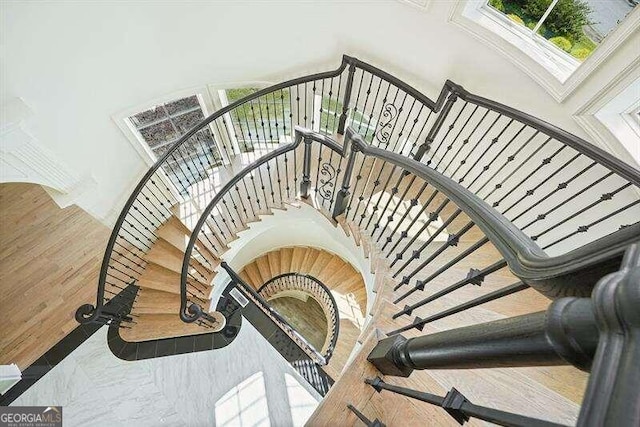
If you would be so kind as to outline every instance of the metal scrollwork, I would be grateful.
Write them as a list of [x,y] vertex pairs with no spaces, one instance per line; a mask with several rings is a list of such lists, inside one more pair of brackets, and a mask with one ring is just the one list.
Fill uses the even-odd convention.
[[376,132],[375,137],[380,143],[384,144],[388,144],[391,134],[390,132],[393,127],[393,124],[398,114],[397,108],[392,104],[386,104],[383,108],[379,130]]
[[316,192],[322,199],[327,200],[331,200],[334,192],[334,185],[333,181],[337,174],[336,169],[329,163],[324,162],[321,166],[320,172],[319,185]]

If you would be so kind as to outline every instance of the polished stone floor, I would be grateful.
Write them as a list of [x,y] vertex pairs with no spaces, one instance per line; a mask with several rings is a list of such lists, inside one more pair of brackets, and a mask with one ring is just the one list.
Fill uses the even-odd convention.
[[107,329],[103,327],[12,403],[17,406],[41,405],[45,406],[62,405],[64,426],[155,426],[159,425],[176,426],[302,426],[317,405],[320,397],[261,335],[255,329],[249,322],[243,322],[239,335],[230,345],[222,349],[129,362],[118,359],[107,348]]

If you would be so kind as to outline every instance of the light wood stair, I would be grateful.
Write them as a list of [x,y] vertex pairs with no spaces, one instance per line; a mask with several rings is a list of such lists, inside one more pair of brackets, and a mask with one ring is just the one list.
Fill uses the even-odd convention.
[[[189,240],[191,232],[176,216],[172,216],[156,231],[157,239],[143,257],[147,265],[135,284],[140,287],[131,312],[133,323],[129,323],[120,331],[122,338],[128,341],[143,341],[195,334],[215,332],[216,328],[205,327],[195,323],[185,323],[179,318],[180,302],[180,282],[184,252]],[[198,303],[205,311],[209,310],[211,302],[209,298],[212,288],[210,284],[215,275],[215,269],[220,263],[211,251],[203,249],[198,253],[202,260],[192,264],[189,280],[189,289],[195,294],[188,297],[188,304]],[[219,321],[217,329],[224,323]],[[214,313],[209,313],[214,316],[220,316]],[[206,248],[201,243],[199,247]]]
[[[246,282],[257,290],[265,283],[276,276],[287,273],[292,273],[308,274],[318,279],[330,289],[339,307],[340,322],[337,343],[329,362],[325,369],[334,380],[338,379],[360,335],[360,328],[367,308],[367,291],[361,274],[350,264],[338,256],[325,250],[311,247],[296,246],[277,249],[262,255],[243,267],[239,274]],[[349,310],[357,310],[357,315],[348,312]],[[356,319],[344,318],[345,314]]]
[[[405,271],[394,278],[393,274],[408,258],[390,268],[396,254],[407,244],[406,254],[410,254],[425,242],[419,239],[409,245],[406,237],[392,254],[389,246],[383,251],[385,238],[380,236],[389,214],[382,206],[372,224],[379,220],[381,228],[364,230],[367,220],[361,225],[350,216],[333,219],[325,209],[318,212],[357,244],[371,263],[371,272],[375,273],[374,291],[376,296],[370,312],[371,320],[364,330],[340,323],[342,337],[326,370],[338,380],[307,424],[315,426],[358,425],[357,419],[345,407],[350,402],[372,418],[378,418],[388,425],[457,425],[443,410],[406,398],[388,393],[380,395],[363,383],[364,378],[380,374],[365,359],[374,344],[388,332],[411,323],[416,315],[424,318],[516,282],[516,278],[506,269],[488,277],[480,286],[469,285],[415,310],[413,314],[391,318],[406,305],[415,303],[466,277],[470,270],[486,267],[501,258],[497,250],[489,243],[429,282],[424,291],[417,291],[398,304],[392,303],[420,280],[425,279],[445,263],[484,236],[477,226],[472,228],[460,239],[459,244],[446,250],[412,278],[410,284],[394,290],[406,273],[414,269],[439,247],[435,243],[422,250],[418,259],[410,261]],[[587,375],[572,367],[546,367],[450,371],[415,371],[410,378],[387,378],[389,383],[443,395],[454,386],[475,403],[532,416],[547,415],[543,418],[566,424],[574,424],[585,387]],[[240,272],[242,278],[256,289],[273,277],[288,272],[309,274],[321,280],[336,293],[351,293],[362,311],[367,307],[365,284],[331,253],[318,249],[298,246],[278,249],[262,255],[245,266]],[[527,290],[428,324],[423,331],[412,329],[402,334],[408,338],[468,325],[547,309],[549,301],[535,291]],[[167,282],[176,279],[175,250],[157,250],[138,283],[143,288],[165,293],[178,293]],[[440,206],[444,199],[441,194],[431,197],[432,187],[418,195],[421,184],[418,179],[411,185],[411,176],[401,177],[396,170],[387,191],[397,182],[398,194],[406,194],[406,198],[416,198],[422,207],[428,203],[424,211],[426,217]],[[138,324],[148,329],[165,327],[160,323],[170,314],[162,313],[153,314],[141,313],[137,315]],[[288,199],[275,191],[277,209],[291,209],[297,203],[314,206],[313,197],[305,200]],[[158,233],[159,239],[178,249],[183,240],[174,229]],[[460,214],[446,229],[446,235],[455,234],[470,221],[466,214]],[[158,297],[164,310],[174,302],[167,295],[140,292],[143,303]],[[223,239],[219,231],[214,231],[226,246],[247,227],[238,220],[238,226]],[[362,176],[368,176],[368,168],[372,169],[372,182],[380,170],[381,163],[367,161]],[[443,222],[458,208],[451,202],[440,211],[438,221]],[[357,340],[364,346],[347,368],[343,367]],[[246,219],[255,220],[274,211],[253,205],[255,214]],[[221,251],[206,242],[199,242],[213,254]],[[380,182],[386,182],[390,167],[380,175]],[[171,324],[166,327],[172,333],[183,333]],[[389,232],[397,225],[393,222],[385,229]],[[194,267],[198,273],[207,273],[199,267]],[[312,162],[319,157],[314,153]],[[472,420],[470,425],[480,425]]]

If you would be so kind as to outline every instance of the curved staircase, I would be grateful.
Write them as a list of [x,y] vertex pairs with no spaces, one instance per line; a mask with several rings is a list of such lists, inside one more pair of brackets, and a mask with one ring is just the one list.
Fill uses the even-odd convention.
[[[471,93],[448,80],[435,101],[377,67],[346,56],[338,69],[291,80],[256,92],[217,111],[187,133],[147,172],[123,209],[105,252],[96,305],[81,306],[75,315],[78,321],[108,323],[129,340],[147,340],[208,332],[224,327],[224,315],[211,309],[212,281],[223,268],[228,274],[217,286],[243,291],[248,304],[255,304],[291,338],[291,346],[307,352],[309,362],[337,379],[308,424],[313,425],[355,425],[365,414],[394,426],[412,421],[437,425],[457,425],[472,417],[503,425],[590,424],[590,419],[625,420],[618,425],[634,425],[636,419],[615,406],[620,399],[632,405],[628,384],[639,371],[624,362],[627,352],[609,344],[619,338],[632,348],[633,336],[624,325],[638,326],[626,309],[628,302],[605,288],[626,289],[634,302],[633,279],[624,279],[640,265],[634,244],[640,240],[640,172],[585,141],[535,117]],[[257,291],[265,283],[283,273],[305,273],[324,281],[334,295],[347,295],[354,320],[341,310],[340,337],[329,364],[270,309]],[[236,273],[225,261],[229,247],[244,237],[254,224],[303,205],[310,207],[309,220],[328,221],[358,247],[376,278],[368,291],[358,270],[328,251],[302,245],[268,250]],[[132,290],[138,295],[130,308],[110,309],[114,296]],[[617,379],[605,383],[625,398],[608,399],[599,389],[608,375]],[[210,162],[213,146],[227,158],[222,166]],[[612,374],[621,365],[626,374]]]
[[[137,263],[125,265],[128,271],[135,270],[135,267],[145,264],[145,269],[138,277],[135,285],[139,288],[130,315],[134,320],[130,327],[122,330],[121,337],[127,341],[136,342],[219,331],[224,325],[224,319],[218,314],[213,314],[213,327],[200,323],[184,323],[179,317],[180,299],[180,276],[185,249],[191,232],[178,217],[172,215],[156,230],[157,239],[146,253],[142,255]],[[215,276],[215,271],[220,261],[210,252],[203,252],[203,262],[196,264],[193,273],[197,278],[192,279],[191,284],[195,292],[189,296],[189,300],[207,309],[211,304],[209,297],[212,288],[210,283]]]
[[328,287],[336,297],[353,300],[349,305],[357,304],[357,308],[365,317],[367,305],[367,291],[361,274],[349,263],[337,255],[325,250],[312,247],[297,246],[275,249],[253,260],[242,268],[239,272],[240,276],[257,290],[264,284],[279,275],[289,273],[297,273],[309,275],[317,279]]
[[251,261],[240,270],[239,275],[258,292],[264,284],[281,275],[289,273],[297,273],[310,276],[322,282],[331,292],[338,308],[339,326],[339,333],[336,344],[328,364],[323,368],[335,381],[339,378],[342,371],[347,362],[364,326],[364,319],[366,315],[367,299],[367,291],[361,274],[349,263],[333,253],[318,248],[297,246],[277,249],[269,252]]

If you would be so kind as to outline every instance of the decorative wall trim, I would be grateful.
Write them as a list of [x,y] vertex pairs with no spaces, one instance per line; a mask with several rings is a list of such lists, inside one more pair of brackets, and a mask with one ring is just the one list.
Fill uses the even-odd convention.
[[595,116],[605,105],[637,79],[640,78],[640,57],[638,57],[610,82],[582,105],[573,116],[574,120],[596,141],[598,142],[614,155],[635,167],[640,169],[640,166],[611,131]]
[[5,121],[1,124],[0,133],[0,182],[25,182],[38,184],[44,186],[56,203],[63,208],[75,203],[82,195],[95,188],[97,184],[92,176],[80,176],[73,171],[52,152],[41,144],[30,132],[25,122],[33,115],[33,111],[19,98],[14,98],[1,107],[7,112]]

